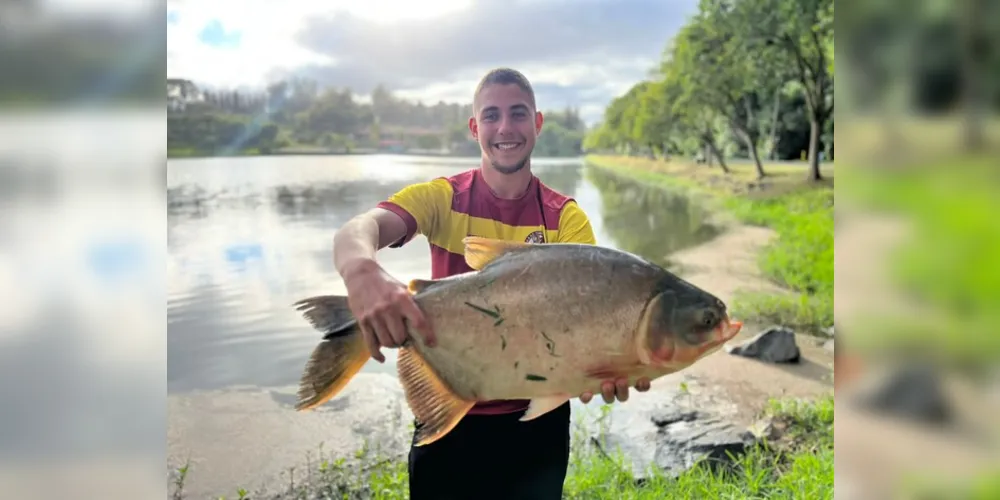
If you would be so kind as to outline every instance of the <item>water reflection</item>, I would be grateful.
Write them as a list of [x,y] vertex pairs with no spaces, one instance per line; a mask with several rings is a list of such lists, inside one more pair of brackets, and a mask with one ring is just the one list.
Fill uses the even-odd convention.
[[[343,286],[333,267],[331,243],[338,226],[410,183],[453,174],[475,166],[469,159],[415,159],[411,157],[273,157],[171,161],[168,165],[168,388],[170,392],[252,385],[267,386],[295,384],[306,359],[319,337],[290,305],[309,295],[344,293]],[[658,260],[670,252],[712,237],[716,231],[704,222],[706,215],[682,197],[651,189],[591,169],[585,175],[580,161],[538,161],[533,170],[547,185],[576,199],[593,220],[599,242]],[[380,252],[379,259],[391,274],[402,281],[429,276],[429,250],[422,236],[404,248]],[[368,363],[366,371],[394,371],[392,350],[386,351],[387,364]]]
[[721,232],[721,228],[711,222],[710,212],[683,193],[652,187],[598,168],[586,167],[585,179],[600,191],[600,208],[597,214],[591,214],[591,218],[600,217],[602,230],[612,239],[615,247],[643,256],[662,265],[669,265],[668,255],[679,250],[703,243],[715,237]]

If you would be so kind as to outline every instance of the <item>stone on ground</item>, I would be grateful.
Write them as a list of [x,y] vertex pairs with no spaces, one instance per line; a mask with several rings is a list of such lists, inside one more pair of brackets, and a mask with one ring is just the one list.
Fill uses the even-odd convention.
[[761,361],[773,363],[794,363],[799,361],[801,354],[795,339],[794,331],[786,327],[775,326],[767,329],[750,339],[738,345],[726,345],[726,351],[731,354],[756,359]]

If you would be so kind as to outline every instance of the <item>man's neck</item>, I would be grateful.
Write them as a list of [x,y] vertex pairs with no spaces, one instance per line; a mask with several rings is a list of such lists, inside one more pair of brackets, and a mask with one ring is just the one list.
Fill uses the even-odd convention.
[[528,188],[532,179],[530,163],[519,171],[512,174],[503,174],[485,165],[481,166],[481,170],[483,178],[491,190],[497,197],[505,199],[517,199],[524,195]]

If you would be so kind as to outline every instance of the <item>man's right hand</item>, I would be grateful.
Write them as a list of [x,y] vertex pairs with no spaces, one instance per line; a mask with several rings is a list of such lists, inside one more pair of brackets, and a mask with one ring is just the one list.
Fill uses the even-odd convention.
[[408,337],[406,323],[423,334],[427,346],[434,346],[435,338],[428,320],[417,305],[407,287],[387,273],[374,260],[364,259],[358,261],[345,270],[343,277],[347,289],[349,305],[358,322],[373,359],[383,364],[385,359],[380,351],[381,347],[400,347]]

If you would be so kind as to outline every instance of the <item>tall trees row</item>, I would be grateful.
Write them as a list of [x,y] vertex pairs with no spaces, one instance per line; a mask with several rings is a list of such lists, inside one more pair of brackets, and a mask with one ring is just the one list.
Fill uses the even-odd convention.
[[810,177],[820,179],[820,151],[832,154],[833,80],[833,0],[701,0],[698,11],[668,44],[652,79],[640,82],[608,105],[602,124],[590,133],[584,143],[586,149],[658,155],[699,153],[716,160],[726,172],[726,149],[737,149],[736,153],[753,160],[759,176],[766,176],[762,158],[797,158],[804,149],[810,160]]

